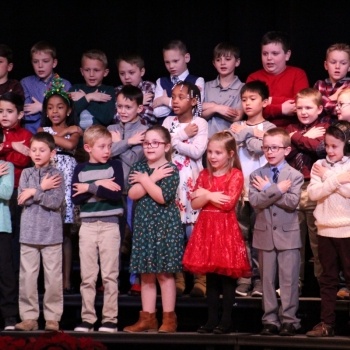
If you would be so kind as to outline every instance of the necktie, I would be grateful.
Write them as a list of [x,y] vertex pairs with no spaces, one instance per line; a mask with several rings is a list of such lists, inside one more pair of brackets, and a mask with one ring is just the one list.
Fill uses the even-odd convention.
[[279,174],[279,171],[277,167],[273,167],[272,170],[274,174],[273,175],[273,182],[276,183],[277,183]]
[[179,79],[179,77],[177,76],[172,76],[171,79],[172,83],[175,85],[178,83]]

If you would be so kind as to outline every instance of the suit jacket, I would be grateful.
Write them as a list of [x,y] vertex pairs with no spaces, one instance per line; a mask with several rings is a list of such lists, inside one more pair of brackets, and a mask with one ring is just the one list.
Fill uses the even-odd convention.
[[[298,215],[296,209],[300,200],[301,190],[304,180],[303,175],[286,163],[281,170],[278,178],[278,182],[285,180],[290,179],[292,183],[290,188],[285,194],[281,194],[276,184],[272,182],[270,167],[269,163],[253,172],[250,177],[249,192],[249,202],[256,211],[256,218],[253,237],[253,247],[264,250],[271,250],[275,248],[279,250],[292,249],[300,248],[301,244],[300,231],[298,219]],[[261,192],[252,186],[252,180],[257,175],[263,178],[267,177],[271,181],[271,186]]]

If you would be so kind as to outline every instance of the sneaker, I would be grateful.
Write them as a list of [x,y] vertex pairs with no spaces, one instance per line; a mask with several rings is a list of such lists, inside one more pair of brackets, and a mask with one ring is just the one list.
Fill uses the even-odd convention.
[[10,331],[15,330],[15,327],[17,323],[16,317],[7,317],[9,318],[5,318],[5,322],[4,329],[6,331]]
[[261,280],[256,280],[254,284],[254,287],[252,291],[251,296],[255,296],[259,297],[263,295],[262,283]]
[[235,291],[237,295],[242,296],[248,296],[248,294],[251,288],[250,284],[241,284],[239,285],[238,285]]
[[15,330],[24,331],[34,331],[38,330],[38,324],[36,320],[25,320],[15,325]]
[[57,321],[53,320],[47,320],[45,326],[45,331],[59,331],[59,323]]
[[337,298],[342,299],[349,299],[349,295],[350,291],[345,287],[341,288],[337,293]]
[[324,322],[320,322],[322,323],[317,324],[312,330],[306,333],[306,336],[311,337],[333,337],[334,335],[334,330],[333,326],[324,323]]
[[102,323],[98,330],[100,332],[117,333],[118,331],[117,324],[115,323],[109,322],[105,322],[103,323]]
[[88,322],[85,321],[83,322],[78,326],[74,328],[74,331],[79,332],[93,332],[94,330],[94,324],[92,324]]

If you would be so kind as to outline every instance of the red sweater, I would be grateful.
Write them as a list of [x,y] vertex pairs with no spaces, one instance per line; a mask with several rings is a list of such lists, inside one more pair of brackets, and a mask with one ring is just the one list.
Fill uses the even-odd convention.
[[305,180],[310,180],[310,175],[313,164],[325,154],[324,135],[316,139],[311,139],[302,135],[313,127],[323,127],[326,129],[330,126],[330,122],[326,121],[322,122],[318,119],[309,125],[301,124],[303,123],[298,122],[298,124],[291,124],[287,126],[286,130],[289,134],[295,132],[291,138],[291,144],[292,150],[286,158],[287,162],[293,167],[296,168],[296,156],[299,152],[303,154],[302,158],[303,162],[302,171],[301,171],[303,175]]
[[282,114],[282,104],[288,100],[293,100],[298,92],[303,89],[309,87],[308,80],[305,71],[297,67],[287,66],[283,72],[277,75],[270,74],[263,69],[250,74],[247,79],[247,83],[254,80],[260,80],[264,82],[268,85],[270,97],[272,97],[271,104],[264,109],[264,118],[268,120],[277,126],[285,127],[289,124],[298,122],[296,116],[287,116]]
[[5,141],[3,145],[4,146],[0,153],[0,160],[11,162],[14,166],[15,170],[14,171],[15,179],[14,184],[14,188],[17,188],[22,171],[28,165],[30,161],[30,157],[22,154],[16,151],[12,147],[12,142],[24,141],[24,145],[29,146],[30,140],[32,136],[32,133],[16,124],[13,128],[9,129],[4,128]]

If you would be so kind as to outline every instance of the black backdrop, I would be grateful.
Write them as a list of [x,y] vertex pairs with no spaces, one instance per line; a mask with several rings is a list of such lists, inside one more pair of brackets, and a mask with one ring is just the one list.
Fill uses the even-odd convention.
[[182,39],[187,45],[192,57],[188,67],[192,73],[210,80],[215,79],[216,73],[212,65],[212,50],[216,44],[222,41],[230,41],[241,48],[241,65],[235,71],[243,82],[249,73],[261,68],[260,53],[260,39],[265,32],[272,30],[282,30],[288,32],[291,38],[292,48],[291,64],[302,68],[306,71],[311,85],[317,80],[328,76],[323,67],[325,52],[329,45],[336,42],[350,42],[350,1],[294,0],[267,0],[255,1],[251,0],[181,1],[129,1],[98,0],[90,1],[41,1],[2,0],[0,4],[0,42],[9,45],[13,50],[15,57],[15,66],[11,76],[17,79],[33,74],[30,62],[29,52],[32,45],[39,40],[48,40],[57,47],[59,63],[56,70],[60,75],[74,83],[83,82],[79,70],[81,53],[88,49],[97,48],[106,52],[109,62],[110,74],[104,82],[115,86],[120,84],[114,60],[120,52],[127,50],[138,51],[144,57],[146,65],[145,79],[154,81],[160,76],[167,74],[162,59],[162,46],[171,39]]

